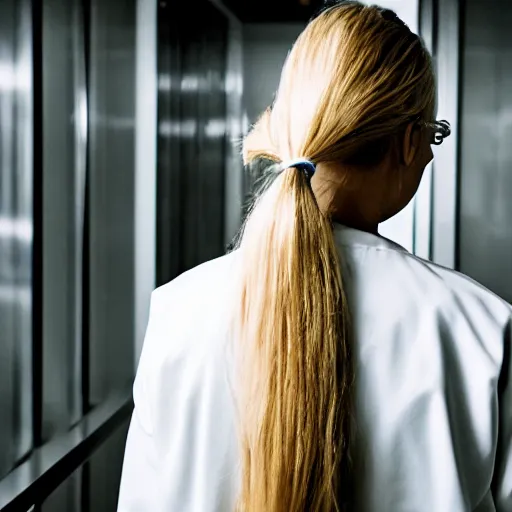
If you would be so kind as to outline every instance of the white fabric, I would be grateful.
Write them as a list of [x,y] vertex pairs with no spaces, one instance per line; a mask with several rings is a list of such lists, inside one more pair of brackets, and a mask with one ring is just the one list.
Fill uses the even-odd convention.
[[[419,259],[384,238],[338,226],[335,235],[342,259],[343,274],[354,322],[357,381],[356,417],[359,431],[354,440],[358,455],[356,477],[359,512],[413,512],[512,511],[512,386],[509,382],[511,306],[469,278]],[[227,351],[231,289],[237,252],[195,268],[153,293],[149,324],[134,389],[135,408],[127,442],[118,512],[232,512],[239,482],[235,416],[232,394],[233,363]]]

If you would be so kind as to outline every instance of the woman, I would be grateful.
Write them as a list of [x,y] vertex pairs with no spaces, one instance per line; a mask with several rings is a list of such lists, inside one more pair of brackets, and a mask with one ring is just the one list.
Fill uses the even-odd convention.
[[434,123],[435,87],[430,57],[420,41],[392,12],[354,2],[339,2],[322,11],[304,30],[287,59],[274,105],[262,116],[244,142],[245,162],[264,157],[276,163],[270,170],[273,177],[252,208],[236,251],[196,268],[154,292],[147,335],[134,388],[135,408],[127,443],[119,505],[119,511],[212,511],[277,512],[350,510],[384,512],[512,511],[512,397],[508,381],[511,306],[467,277],[418,258],[377,234],[378,225],[404,208],[416,192],[426,165],[432,158],[431,146],[449,134],[447,123]]

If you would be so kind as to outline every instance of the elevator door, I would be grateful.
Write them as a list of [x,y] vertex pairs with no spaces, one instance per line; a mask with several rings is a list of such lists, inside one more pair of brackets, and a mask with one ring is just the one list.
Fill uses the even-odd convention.
[[512,51],[512,3],[499,0],[467,0],[463,21],[464,26],[462,87],[459,219],[459,269],[512,303],[512,143]]
[[158,67],[159,79],[158,102],[157,221],[157,284],[162,284],[194,266],[224,254],[224,221],[225,203],[224,194],[226,159],[226,83],[228,20],[218,9],[207,0],[193,3],[175,5],[163,1],[159,7]]

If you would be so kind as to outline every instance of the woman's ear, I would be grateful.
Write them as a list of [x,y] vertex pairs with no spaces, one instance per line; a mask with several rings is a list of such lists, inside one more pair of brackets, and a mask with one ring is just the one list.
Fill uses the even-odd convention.
[[410,166],[414,161],[420,148],[421,138],[421,133],[418,125],[416,122],[412,122],[407,125],[404,134],[402,144],[402,152],[401,157],[402,163],[406,166]]

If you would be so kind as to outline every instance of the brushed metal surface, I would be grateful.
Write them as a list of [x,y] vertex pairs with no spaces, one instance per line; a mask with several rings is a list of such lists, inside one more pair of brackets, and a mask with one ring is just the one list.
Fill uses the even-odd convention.
[[0,354],[0,479],[32,448],[32,307],[33,193],[33,135],[32,37],[31,3],[25,0],[5,0],[0,3]]
[[483,3],[477,0],[466,0],[465,14],[462,93],[462,105],[459,255],[460,269],[512,303],[512,143],[512,40],[510,29],[512,25],[512,3],[492,0]]

